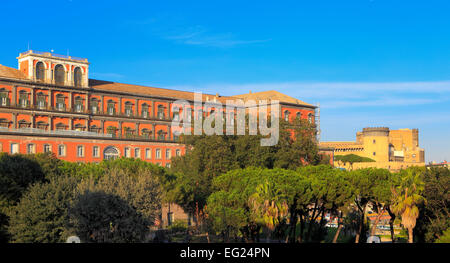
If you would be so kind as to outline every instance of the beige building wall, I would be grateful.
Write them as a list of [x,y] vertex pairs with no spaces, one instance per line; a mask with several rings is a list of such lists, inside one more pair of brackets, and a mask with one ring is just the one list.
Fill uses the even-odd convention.
[[354,163],[353,165],[347,164],[343,164],[341,163],[336,165],[347,170],[354,170],[366,168],[381,168],[390,170],[392,172],[397,172],[403,169],[414,166],[425,166],[425,163],[400,162],[361,162],[359,163]]
[[371,158],[377,162],[389,162],[389,128],[363,128],[363,134],[362,138],[364,149],[364,153],[365,157]]

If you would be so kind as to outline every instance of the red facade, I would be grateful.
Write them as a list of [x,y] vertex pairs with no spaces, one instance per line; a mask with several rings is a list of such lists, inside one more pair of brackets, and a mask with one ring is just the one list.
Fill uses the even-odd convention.
[[[165,166],[169,166],[171,157],[185,153],[185,146],[177,142],[177,138],[171,129],[171,122],[175,115],[170,109],[176,100],[181,99],[188,101],[193,105],[194,93],[102,81],[88,80],[88,61],[46,53],[29,51],[19,56],[19,70],[0,65],[0,150],[9,153],[36,153],[48,151],[54,152],[58,158],[74,162],[98,162],[104,159],[122,156],[138,158]],[[281,102],[280,112],[283,118],[291,119],[298,117],[314,121],[315,105],[285,103]],[[215,101],[224,102],[234,97],[221,97],[217,95],[203,95],[203,101]],[[196,110],[191,117],[196,118]]]

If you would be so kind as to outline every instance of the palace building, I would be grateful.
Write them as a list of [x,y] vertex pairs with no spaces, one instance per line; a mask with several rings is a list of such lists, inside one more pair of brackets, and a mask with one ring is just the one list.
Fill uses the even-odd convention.
[[[104,159],[123,157],[140,158],[146,161],[169,167],[171,157],[185,154],[185,145],[178,143],[178,138],[171,128],[171,121],[180,117],[180,112],[171,112],[173,102],[182,99],[194,104],[194,93],[183,91],[119,83],[108,81],[89,79],[89,63],[87,59],[30,50],[19,55],[17,69],[0,65],[0,150],[9,153],[29,153],[54,152],[58,158],[73,162],[99,162]],[[307,119],[311,122],[316,122],[316,106],[304,102],[275,91],[266,91],[226,97],[217,95],[202,94],[203,101],[217,101],[223,103],[227,100],[240,99],[245,100],[279,100],[282,117],[288,120],[299,118]],[[192,118],[198,118],[198,109],[192,108]],[[201,112],[203,117],[211,113]]]

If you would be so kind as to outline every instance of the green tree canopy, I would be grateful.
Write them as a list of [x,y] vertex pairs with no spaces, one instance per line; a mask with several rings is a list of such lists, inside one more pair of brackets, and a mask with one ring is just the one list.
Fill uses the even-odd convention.
[[30,187],[21,198],[17,205],[10,211],[10,223],[9,232],[11,233],[13,242],[38,243],[55,243],[64,242],[68,236],[66,231],[67,217],[67,211],[75,197],[75,191],[77,184],[77,179],[66,176],[60,177],[54,177],[49,183],[37,183]]

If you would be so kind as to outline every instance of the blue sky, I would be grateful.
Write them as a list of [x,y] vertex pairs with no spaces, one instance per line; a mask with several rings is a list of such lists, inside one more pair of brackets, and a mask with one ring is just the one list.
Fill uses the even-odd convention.
[[0,64],[17,68],[16,56],[30,45],[31,49],[88,58],[91,64],[90,77],[121,82],[229,95],[274,89],[313,104],[320,103],[322,140],[354,140],[356,131],[368,126],[386,126],[392,129],[405,128],[419,128],[420,144],[426,151],[426,161],[450,160],[450,7],[450,1],[423,0],[409,1],[392,0],[238,1],[105,1],[60,0],[53,1],[1,1],[2,16],[0,44]]

